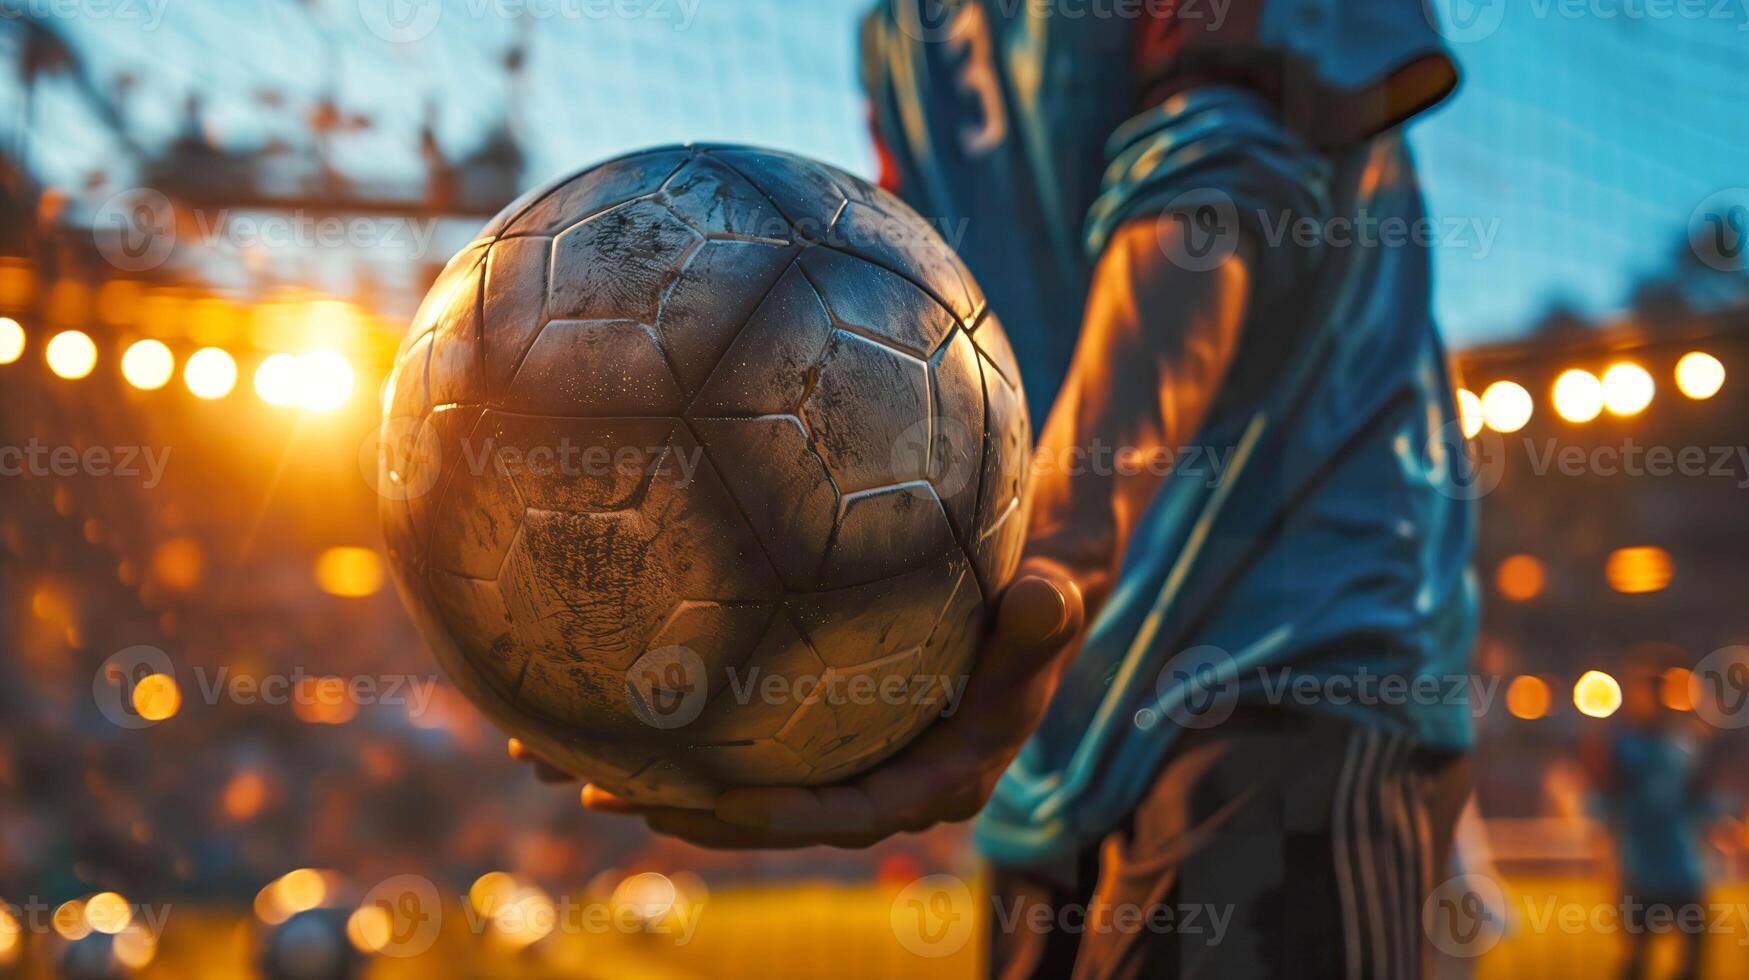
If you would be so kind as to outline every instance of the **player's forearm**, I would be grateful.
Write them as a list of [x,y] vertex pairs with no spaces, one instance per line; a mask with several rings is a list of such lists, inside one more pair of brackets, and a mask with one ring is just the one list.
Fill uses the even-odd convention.
[[1137,220],[1123,226],[1112,238],[1096,268],[1079,342],[1066,382],[1041,434],[1033,519],[1036,537],[1056,541],[1058,553],[1100,555],[1115,569],[1125,540],[1154,496],[1177,453],[1195,438],[1221,388],[1238,346],[1251,285],[1245,249],[1212,271],[1194,271],[1172,264],[1160,236],[1176,233],[1176,223]]

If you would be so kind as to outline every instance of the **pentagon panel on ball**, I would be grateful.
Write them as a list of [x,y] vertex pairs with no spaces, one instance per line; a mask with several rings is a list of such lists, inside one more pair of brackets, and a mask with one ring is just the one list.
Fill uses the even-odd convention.
[[700,806],[726,786],[827,783],[857,773],[898,750],[954,702],[972,663],[989,601],[1013,573],[1024,532],[1029,425],[1012,352],[966,269],[928,223],[891,195],[849,174],[799,157],[740,146],[660,147],[610,161],[532,192],[505,209],[437,278],[402,344],[384,391],[378,482],[384,531],[402,597],[451,680],[499,725],[569,771],[635,801]]

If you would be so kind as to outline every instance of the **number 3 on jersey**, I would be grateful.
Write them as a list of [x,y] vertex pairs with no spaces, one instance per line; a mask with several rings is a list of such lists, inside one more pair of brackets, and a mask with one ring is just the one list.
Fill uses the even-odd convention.
[[1001,145],[1007,134],[1007,118],[1000,81],[995,71],[994,50],[986,12],[981,4],[972,1],[956,10],[947,37],[948,50],[959,59],[956,83],[960,92],[975,99],[978,106],[978,118],[966,120],[959,128],[960,148],[970,158],[982,157]]

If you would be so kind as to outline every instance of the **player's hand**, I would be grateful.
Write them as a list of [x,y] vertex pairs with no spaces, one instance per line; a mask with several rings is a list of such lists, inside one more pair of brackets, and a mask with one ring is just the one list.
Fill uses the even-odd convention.
[[827,786],[734,789],[719,795],[712,810],[634,806],[595,787],[585,786],[582,803],[593,810],[640,814],[654,831],[712,848],[783,848],[819,845],[862,848],[896,833],[924,830],[938,823],[967,820],[983,807],[1004,770],[1042,717],[1065,654],[1079,638],[1087,616],[1086,593],[1099,587],[1061,561],[1036,554],[1026,560],[1001,596],[987,637],[959,705],[891,759],[846,782]]

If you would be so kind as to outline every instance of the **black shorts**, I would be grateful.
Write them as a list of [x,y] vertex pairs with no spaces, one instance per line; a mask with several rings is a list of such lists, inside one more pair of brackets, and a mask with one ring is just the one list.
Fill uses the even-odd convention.
[[1469,791],[1468,756],[1422,750],[1409,738],[1339,720],[1268,709],[1243,709],[1217,728],[1183,734],[1149,793],[1119,829],[1081,855],[1075,867],[1045,871],[991,870],[990,974],[1002,978],[1049,977],[1373,978],[1405,980],[1431,975],[1433,952],[1421,925],[1426,896],[1443,880],[1453,827]]

